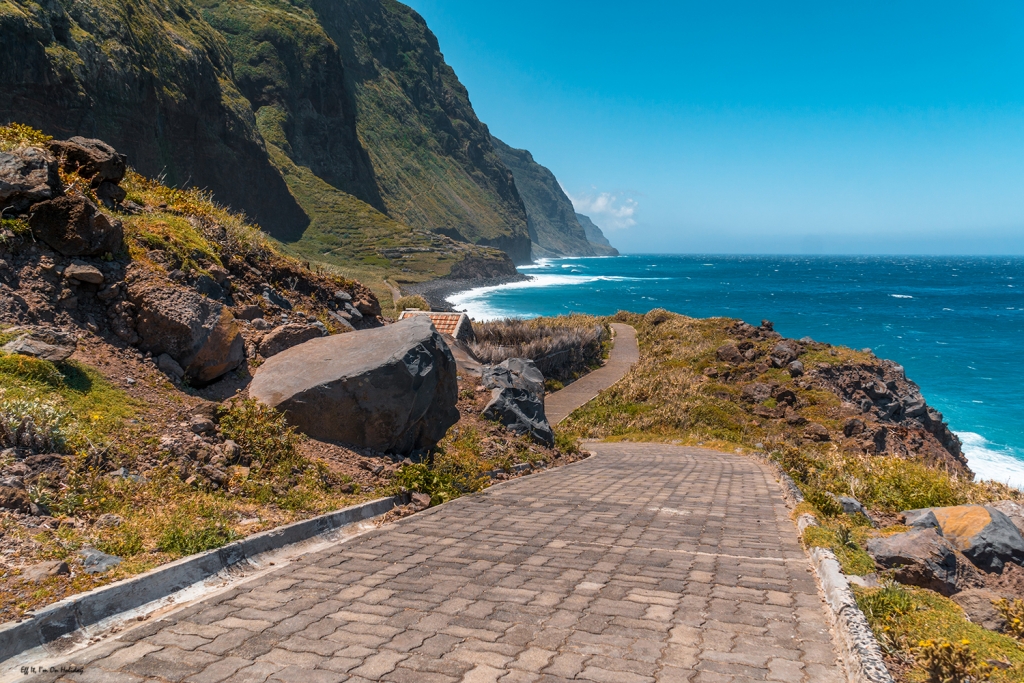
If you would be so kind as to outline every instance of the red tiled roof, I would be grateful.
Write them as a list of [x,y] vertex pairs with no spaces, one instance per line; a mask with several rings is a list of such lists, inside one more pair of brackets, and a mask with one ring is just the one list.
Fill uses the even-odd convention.
[[464,313],[450,312],[431,312],[412,310],[406,310],[401,313],[400,319],[404,319],[416,315],[427,315],[438,332],[451,336],[455,336],[461,319],[466,315]]

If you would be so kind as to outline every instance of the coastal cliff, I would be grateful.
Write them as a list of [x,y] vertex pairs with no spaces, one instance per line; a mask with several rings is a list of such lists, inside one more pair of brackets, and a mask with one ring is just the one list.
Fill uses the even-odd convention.
[[578,221],[583,228],[587,239],[596,255],[609,256],[618,256],[620,251],[613,247],[600,228],[594,223],[590,217],[579,213],[575,213]]
[[[104,139],[129,156],[140,174],[163,177],[169,185],[209,189],[216,201],[245,214],[294,252],[363,274],[383,295],[385,274],[403,273],[410,282],[446,276],[463,256],[497,261],[493,249],[504,251],[515,264],[531,259],[526,215],[511,173],[494,152],[486,126],[475,116],[466,91],[441,55],[437,41],[420,16],[401,3],[359,0],[303,5],[204,0],[173,0],[162,5],[86,1],[69,5],[3,0],[0,4],[0,84],[7,95],[0,104],[0,122],[23,122],[59,137],[79,135]],[[381,249],[406,249],[400,262],[381,253]]]
[[595,252],[577,218],[573,205],[550,170],[536,162],[529,151],[513,148],[496,138],[491,139],[503,163],[511,170],[525,205],[533,258],[568,256],[594,256]]

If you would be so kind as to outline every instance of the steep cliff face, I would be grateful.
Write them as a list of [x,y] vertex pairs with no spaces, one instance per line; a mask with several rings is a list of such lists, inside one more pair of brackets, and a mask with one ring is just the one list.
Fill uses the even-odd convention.
[[587,239],[596,254],[606,256],[615,256],[619,255],[618,250],[612,246],[599,227],[593,223],[592,219],[585,215],[577,213],[576,216],[585,233]]
[[576,217],[573,206],[550,170],[536,162],[529,151],[512,148],[501,140],[492,137],[493,144],[503,162],[512,172],[517,186],[525,204],[534,257],[571,256],[591,256],[595,253]]
[[218,200],[245,212],[274,234],[300,234],[309,221],[268,159],[252,110],[233,82],[232,57],[223,38],[188,0],[148,3],[137,0],[92,0],[70,3],[47,0],[39,4],[25,0],[0,0],[0,122],[24,122],[61,137],[76,135],[106,139],[130,157],[135,167],[146,175],[162,175],[170,185],[203,187],[213,191]]
[[311,0],[310,4],[326,34],[337,44],[357,109],[356,116],[358,135],[370,157],[379,191],[389,215],[413,227],[440,232],[459,240],[497,247],[507,252],[516,263],[527,263],[531,257],[526,212],[512,176],[494,150],[488,129],[474,113],[467,91],[444,60],[437,41],[422,18],[410,8],[392,0]]
[[[209,188],[217,200],[256,219],[266,230],[302,254],[345,266],[356,264],[386,269],[395,265],[375,251],[397,247],[428,247],[434,232],[460,241],[505,250],[518,264],[530,261],[525,211],[511,175],[494,152],[486,126],[477,119],[464,88],[444,61],[436,40],[420,17],[400,3],[376,0],[283,3],[272,0],[176,0],[155,4],[132,0],[81,0],[77,2],[0,0],[0,113],[0,122],[24,122],[60,136],[81,135],[106,139],[128,154],[138,171],[163,176],[171,185]],[[447,274],[444,253],[421,268],[400,267],[416,279]]]

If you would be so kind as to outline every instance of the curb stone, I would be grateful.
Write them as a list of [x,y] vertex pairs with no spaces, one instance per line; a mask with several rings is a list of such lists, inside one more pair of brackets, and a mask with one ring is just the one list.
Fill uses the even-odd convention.
[[[895,683],[882,658],[881,649],[863,613],[857,605],[855,597],[835,555],[828,549],[816,547],[808,549],[813,570],[825,597],[833,627],[838,634],[842,657],[846,665],[848,683]],[[775,462],[762,453],[755,453],[753,457],[769,468],[782,485],[784,499],[791,509],[804,501],[804,497],[793,479]],[[798,517],[797,526],[801,536],[808,526],[818,526],[818,520],[809,512]]]
[[0,663],[27,651],[49,643],[104,620],[168,596],[211,577],[217,573],[251,559],[258,555],[334,531],[342,527],[380,515],[403,503],[404,495],[375,500],[259,533],[210,551],[186,557],[135,576],[70,597],[36,611],[23,621],[0,625]]

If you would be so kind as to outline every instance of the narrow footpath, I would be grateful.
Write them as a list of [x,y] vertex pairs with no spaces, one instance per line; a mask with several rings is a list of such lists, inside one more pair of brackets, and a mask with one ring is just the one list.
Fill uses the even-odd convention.
[[574,411],[594,398],[602,391],[619,381],[639,359],[639,352],[635,328],[629,325],[614,323],[611,326],[615,334],[614,345],[605,365],[564,388],[545,397],[545,413],[551,425],[556,425],[567,417]]

